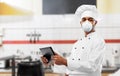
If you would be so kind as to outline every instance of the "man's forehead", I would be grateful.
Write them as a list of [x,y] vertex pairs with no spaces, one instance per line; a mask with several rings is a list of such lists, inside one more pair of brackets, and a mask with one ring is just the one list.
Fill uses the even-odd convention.
[[81,17],[84,18],[90,18],[95,19],[93,17],[87,16],[85,17]]

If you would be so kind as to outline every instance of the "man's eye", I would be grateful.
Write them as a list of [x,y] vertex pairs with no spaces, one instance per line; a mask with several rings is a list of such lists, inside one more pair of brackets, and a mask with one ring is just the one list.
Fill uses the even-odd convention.
[[90,21],[94,21],[94,19],[92,18],[87,19]]
[[84,17],[82,20],[83,22],[87,20],[85,19]]

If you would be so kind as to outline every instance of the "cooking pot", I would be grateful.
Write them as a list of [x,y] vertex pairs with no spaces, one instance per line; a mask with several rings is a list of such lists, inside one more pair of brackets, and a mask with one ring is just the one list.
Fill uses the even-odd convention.
[[44,72],[42,64],[40,61],[32,61],[30,62],[24,62],[18,63],[18,69],[17,76],[44,76]]

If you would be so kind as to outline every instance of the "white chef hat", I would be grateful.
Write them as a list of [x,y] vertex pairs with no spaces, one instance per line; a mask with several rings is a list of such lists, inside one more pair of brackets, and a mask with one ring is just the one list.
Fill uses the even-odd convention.
[[95,5],[80,5],[82,6],[78,7],[75,13],[76,16],[80,18],[80,20],[84,17],[91,17],[95,19],[96,21],[98,18],[98,13],[97,9]]

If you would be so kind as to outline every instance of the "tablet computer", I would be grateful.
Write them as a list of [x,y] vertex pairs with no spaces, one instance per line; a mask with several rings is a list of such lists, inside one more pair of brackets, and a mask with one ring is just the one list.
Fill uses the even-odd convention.
[[53,47],[42,47],[44,48],[40,48],[41,54],[42,52],[43,57],[47,57],[45,58],[49,61],[47,62],[51,61],[51,56],[56,54],[54,52],[52,48]]

